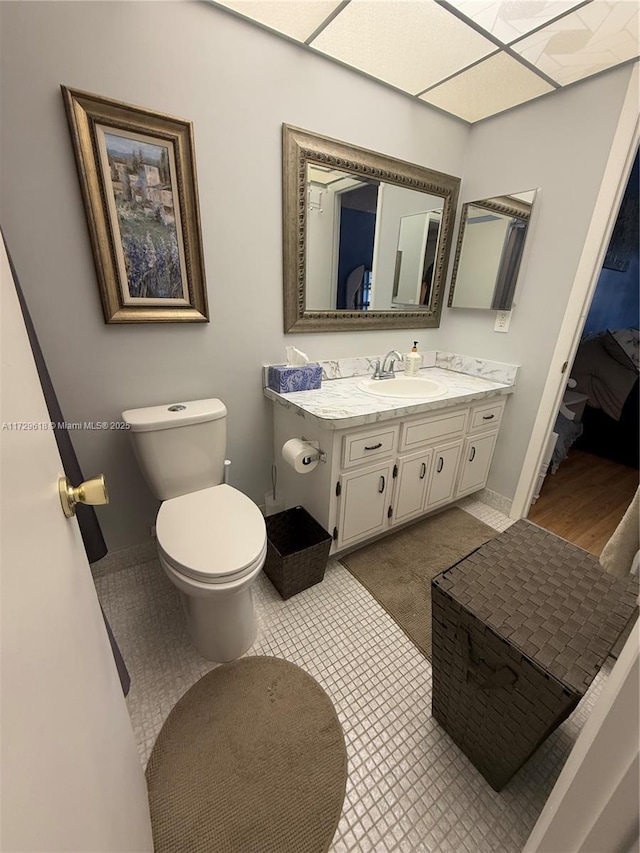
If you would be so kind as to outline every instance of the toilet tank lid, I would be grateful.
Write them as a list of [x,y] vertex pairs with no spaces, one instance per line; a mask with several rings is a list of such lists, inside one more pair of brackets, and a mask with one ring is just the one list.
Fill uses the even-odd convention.
[[169,429],[186,425],[215,420],[226,416],[227,412],[225,405],[217,397],[209,399],[171,403],[157,406],[126,410],[122,414],[122,418],[130,427],[132,431],[137,432]]

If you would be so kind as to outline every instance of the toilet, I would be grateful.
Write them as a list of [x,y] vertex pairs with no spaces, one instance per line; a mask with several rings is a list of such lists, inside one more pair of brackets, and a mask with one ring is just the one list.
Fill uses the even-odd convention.
[[166,574],[179,591],[189,633],[196,648],[205,658],[218,662],[230,661],[242,655],[254,642],[257,631],[251,588],[265,561],[267,546],[266,528],[263,516],[256,504],[241,492],[223,482],[226,444],[226,408],[220,400],[215,398],[124,411],[122,417],[129,426],[136,458],[153,494],[163,502],[155,519],[159,560]]

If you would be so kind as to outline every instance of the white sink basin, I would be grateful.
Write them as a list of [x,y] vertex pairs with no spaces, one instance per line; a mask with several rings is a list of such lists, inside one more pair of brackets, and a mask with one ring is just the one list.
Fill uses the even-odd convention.
[[366,379],[358,385],[359,389],[375,396],[415,399],[421,399],[434,397],[443,394],[445,390],[444,386],[440,383],[430,379],[419,377],[407,377],[397,376],[392,379],[378,380]]

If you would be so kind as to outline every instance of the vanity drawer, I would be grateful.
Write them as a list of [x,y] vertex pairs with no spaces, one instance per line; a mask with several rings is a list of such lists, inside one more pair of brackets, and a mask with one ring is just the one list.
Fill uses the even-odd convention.
[[476,432],[490,428],[497,428],[500,423],[506,400],[503,398],[497,401],[493,401],[473,407],[471,411],[471,419],[469,428],[469,432]]
[[399,429],[398,425],[390,425],[385,427],[379,427],[374,431],[346,435],[343,440],[343,467],[348,468],[362,463],[371,459],[378,459],[390,454],[395,450],[396,442]]
[[400,444],[400,450],[410,449],[429,442],[438,441],[445,438],[456,437],[465,431],[469,413],[469,409],[464,409],[432,416],[418,420],[405,422],[403,428]]

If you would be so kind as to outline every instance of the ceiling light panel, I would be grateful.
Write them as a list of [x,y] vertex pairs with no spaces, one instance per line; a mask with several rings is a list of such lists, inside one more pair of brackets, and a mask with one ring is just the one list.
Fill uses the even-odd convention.
[[452,14],[430,0],[352,0],[310,45],[328,55],[405,91],[416,94],[474,61],[496,50],[495,45]]
[[470,122],[474,122],[554,90],[553,87],[537,75],[505,53],[502,52],[483,61],[438,86],[421,96],[422,100],[441,108]]
[[281,33],[303,42],[323,23],[340,4],[340,0],[285,0],[217,0],[218,4],[226,7]]
[[477,25],[490,33],[502,42],[507,44],[527,34],[583,2],[582,0],[552,0],[548,3],[544,0],[448,0],[448,5],[456,8]]
[[476,24],[506,44],[525,35],[583,2],[583,0],[553,0],[549,2],[542,0],[448,0],[448,5],[453,6],[469,18]]
[[639,25],[639,7],[636,0],[619,0],[612,2],[594,1],[511,46],[527,60],[560,84],[565,85],[584,78],[638,56],[640,52]]

